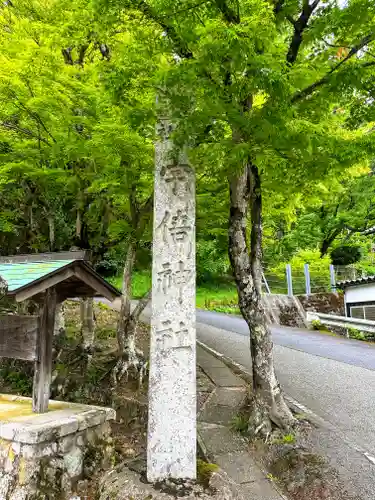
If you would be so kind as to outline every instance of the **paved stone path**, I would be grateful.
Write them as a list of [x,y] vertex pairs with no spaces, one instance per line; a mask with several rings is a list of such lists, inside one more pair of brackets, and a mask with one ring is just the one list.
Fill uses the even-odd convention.
[[231,430],[231,422],[238,412],[246,396],[246,386],[244,381],[236,375],[221,361],[200,347],[197,347],[197,362],[206,375],[210,378],[213,384],[212,391],[200,409],[198,416],[198,443],[209,461],[218,465],[224,470],[237,486],[239,497],[245,500],[279,500],[283,498],[278,492],[272,482],[268,480],[263,472],[255,462],[248,450],[248,444],[240,435]]

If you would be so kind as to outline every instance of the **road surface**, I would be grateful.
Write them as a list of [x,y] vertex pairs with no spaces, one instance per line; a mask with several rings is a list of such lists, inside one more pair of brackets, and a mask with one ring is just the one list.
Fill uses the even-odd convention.
[[[314,434],[313,443],[317,450],[324,455],[329,457],[331,462],[349,483],[362,500],[375,500],[375,345],[302,329],[273,326],[272,331],[274,346],[275,365],[278,378],[285,393],[318,416],[322,425]],[[220,352],[230,357],[251,371],[251,366],[247,325],[242,318],[208,311],[197,311],[197,331],[198,339]]]
[[[312,331],[276,326],[272,326],[272,332],[273,340],[275,345],[282,346],[315,355],[349,364],[355,366],[375,370],[375,344],[367,343]],[[197,310],[197,322],[214,326],[231,332],[235,332],[248,337],[248,328],[244,320],[240,317],[232,315],[228,315],[209,311]]]

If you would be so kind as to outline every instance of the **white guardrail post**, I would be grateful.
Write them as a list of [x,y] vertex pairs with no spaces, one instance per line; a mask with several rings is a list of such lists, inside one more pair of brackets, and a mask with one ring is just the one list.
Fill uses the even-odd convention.
[[305,263],[304,266],[305,283],[306,295],[310,295],[311,293],[311,284],[310,279],[309,264]]
[[293,292],[292,277],[292,273],[291,266],[290,264],[286,264],[286,272],[287,286],[288,296],[293,296]]
[[311,325],[312,321],[317,320],[321,322],[322,324],[330,326],[336,326],[344,328],[354,328],[366,332],[375,333],[375,321],[353,318],[349,317],[339,316],[308,311],[306,317],[308,325]]

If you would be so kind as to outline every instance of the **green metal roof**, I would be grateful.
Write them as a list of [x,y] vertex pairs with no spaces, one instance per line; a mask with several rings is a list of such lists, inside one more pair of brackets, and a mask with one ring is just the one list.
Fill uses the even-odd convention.
[[29,284],[74,262],[74,260],[50,260],[52,261],[34,262],[24,262],[4,263],[0,263],[0,276],[8,283],[8,292],[13,292]]

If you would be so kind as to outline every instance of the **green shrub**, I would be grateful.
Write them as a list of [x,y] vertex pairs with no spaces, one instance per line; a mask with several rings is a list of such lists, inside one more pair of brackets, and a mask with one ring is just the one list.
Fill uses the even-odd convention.
[[317,331],[324,329],[324,325],[322,324],[320,320],[313,320],[312,319],[311,324],[313,330],[319,330]]
[[32,392],[33,379],[29,374],[22,371],[18,371],[17,367],[13,368],[6,365],[0,369],[0,377],[4,382],[5,385],[10,389],[12,393],[18,394],[22,396],[30,396]]
[[346,245],[342,245],[332,250],[331,255],[332,263],[337,266],[342,265],[348,265],[353,264],[357,262],[361,259],[362,254],[360,246]]
[[349,329],[348,327],[348,332],[349,338],[363,341],[367,339],[367,337],[366,333],[354,328],[350,327]]
[[97,339],[102,340],[107,340],[111,338],[116,338],[116,331],[114,328],[108,327],[103,327],[101,328],[96,328],[95,333]]

